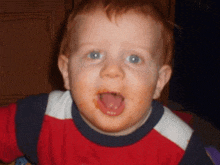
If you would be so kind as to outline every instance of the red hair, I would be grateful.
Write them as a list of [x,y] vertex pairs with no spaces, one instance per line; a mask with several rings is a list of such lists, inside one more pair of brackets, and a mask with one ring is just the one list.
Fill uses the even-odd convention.
[[171,65],[172,58],[173,54],[173,45],[174,41],[173,34],[173,25],[169,19],[168,14],[166,14],[167,9],[164,9],[163,5],[161,4],[161,0],[83,0],[78,4],[76,5],[69,16],[63,39],[61,43],[60,54],[64,55],[69,56],[71,50],[70,45],[71,37],[71,33],[74,25],[73,23],[76,16],[80,14],[90,13],[95,11],[97,7],[103,7],[109,19],[111,19],[112,15],[115,14],[116,16],[119,15],[125,14],[127,11],[132,10],[147,16],[149,15],[163,26],[163,37],[162,35],[164,46],[164,53],[163,57],[159,58],[162,60],[161,64],[166,64]]

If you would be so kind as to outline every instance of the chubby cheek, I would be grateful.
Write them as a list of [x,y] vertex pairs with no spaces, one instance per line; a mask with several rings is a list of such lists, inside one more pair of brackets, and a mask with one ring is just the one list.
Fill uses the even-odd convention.
[[72,68],[71,70],[70,68],[70,84],[71,92],[76,103],[79,108],[84,107],[85,107],[85,103],[87,103],[91,102],[91,98],[94,97],[93,95],[95,88],[96,74],[94,71],[90,70],[91,71],[83,69]]
[[140,119],[141,117],[145,116],[145,115],[149,110],[151,106],[153,91],[154,91],[152,87],[147,89],[142,88],[142,90],[137,93],[132,94],[131,92],[131,98],[128,103],[129,110],[131,114],[129,115],[134,116],[135,116]]
[[147,107],[147,110],[151,105],[152,99],[156,86],[156,77],[150,74],[141,74],[138,76],[133,76],[132,80],[131,77],[128,82],[126,84],[126,88],[128,92],[129,93],[127,93],[129,97],[127,98],[129,99],[128,104],[131,104],[128,106],[133,108],[131,109],[137,109],[135,110],[139,112],[132,111],[134,112],[132,113],[138,113],[138,112],[142,113],[141,111],[145,111]]
[[126,89],[130,92],[128,93],[132,98],[137,99],[139,98],[142,101],[139,103],[144,102],[144,100],[150,100],[154,92],[156,86],[157,78],[155,75],[156,75],[156,71],[154,74],[148,72],[146,73],[142,72],[137,74],[128,75],[128,78],[126,82]]

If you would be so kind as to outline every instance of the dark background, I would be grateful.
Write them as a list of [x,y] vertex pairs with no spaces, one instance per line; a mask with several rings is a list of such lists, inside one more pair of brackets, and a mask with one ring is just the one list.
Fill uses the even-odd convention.
[[175,29],[175,46],[174,69],[173,76],[170,83],[170,94],[169,99],[181,104],[186,111],[190,111],[210,122],[216,127],[220,129],[220,79],[220,7],[220,1],[214,0],[176,0],[175,23],[180,27]]

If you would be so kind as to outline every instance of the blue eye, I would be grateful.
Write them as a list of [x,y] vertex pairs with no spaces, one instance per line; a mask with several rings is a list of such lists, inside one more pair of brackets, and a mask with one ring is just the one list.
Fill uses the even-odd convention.
[[102,55],[98,52],[94,51],[88,54],[88,56],[89,58],[94,59],[99,59],[104,55]]
[[129,56],[125,59],[132,63],[137,63],[141,62],[141,59],[136,55],[133,55]]

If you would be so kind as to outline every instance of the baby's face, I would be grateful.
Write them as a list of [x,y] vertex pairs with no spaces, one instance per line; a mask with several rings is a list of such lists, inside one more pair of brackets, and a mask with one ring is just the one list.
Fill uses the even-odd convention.
[[59,66],[64,78],[65,86],[68,90],[71,90],[72,96],[78,107],[81,115],[91,124],[95,127],[105,132],[119,132],[134,127],[138,127],[138,123],[147,115],[151,106],[152,99],[158,98],[162,89],[169,79],[171,71],[169,66],[160,67],[158,64],[158,59],[162,54],[163,45],[161,35],[162,28],[160,24],[155,22],[151,17],[146,17],[140,14],[136,14],[132,11],[118,17],[116,21],[114,16],[111,21],[107,18],[103,11],[99,10],[92,14],[80,15],[76,17],[76,27],[73,37],[78,40],[72,43],[73,51],[69,58],[62,56],[59,60]]

